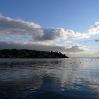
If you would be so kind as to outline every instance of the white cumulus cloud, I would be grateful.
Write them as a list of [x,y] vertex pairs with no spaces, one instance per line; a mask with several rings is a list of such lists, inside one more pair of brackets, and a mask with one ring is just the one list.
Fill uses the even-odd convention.
[[20,36],[30,35],[31,36],[39,35],[43,35],[43,32],[41,26],[32,22],[26,22],[22,20],[17,20],[7,17],[3,17],[5,16],[0,15],[0,34],[5,35],[14,35],[19,37]]
[[95,22],[95,25],[93,25],[89,28],[86,30],[86,34],[91,35],[95,34],[99,34],[99,22]]
[[16,38],[20,39],[25,36],[30,36],[32,41],[51,41],[64,39],[64,40],[68,38],[79,39],[83,38],[87,38],[91,37],[87,35],[87,34],[75,32],[72,30],[65,30],[62,28],[58,28],[54,29],[54,28],[45,29],[43,28],[39,25],[32,22],[27,22],[20,19],[16,20],[17,19],[13,19],[9,17],[5,17],[1,15],[0,16],[0,35],[4,35],[7,36],[11,35],[16,36]]

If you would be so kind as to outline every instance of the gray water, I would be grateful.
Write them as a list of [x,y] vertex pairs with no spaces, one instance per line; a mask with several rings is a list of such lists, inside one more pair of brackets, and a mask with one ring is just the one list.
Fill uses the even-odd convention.
[[0,99],[99,99],[99,59],[91,58],[78,58],[54,59],[2,59],[1,57],[0,62]]

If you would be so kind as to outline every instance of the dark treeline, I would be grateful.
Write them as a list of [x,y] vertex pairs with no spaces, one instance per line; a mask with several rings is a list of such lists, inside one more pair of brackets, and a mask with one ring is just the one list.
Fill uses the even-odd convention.
[[0,50],[0,58],[68,58],[68,56],[67,56],[64,54],[63,54],[60,52],[46,51],[30,50],[26,49],[4,49]]

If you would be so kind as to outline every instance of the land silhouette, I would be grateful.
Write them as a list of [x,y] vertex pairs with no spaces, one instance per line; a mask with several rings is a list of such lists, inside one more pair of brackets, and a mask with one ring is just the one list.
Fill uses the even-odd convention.
[[0,58],[70,58],[64,54],[63,54],[60,52],[46,51],[30,50],[28,49],[4,49],[0,50]]

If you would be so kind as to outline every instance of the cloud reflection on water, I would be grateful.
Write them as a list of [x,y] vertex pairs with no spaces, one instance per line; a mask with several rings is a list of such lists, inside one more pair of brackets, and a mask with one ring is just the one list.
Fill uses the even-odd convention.
[[[5,97],[9,97],[13,96],[18,97],[27,97],[28,95],[34,97],[34,96],[36,97],[42,94],[46,93],[56,93],[61,95],[65,97],[65,99],[68,95],[68,98],[71,97],[73,98],[76,97],[76,99],[82,99],[87,98],[83,95],[87,95],[87,97],[91,99],[95,98],[99,96],[99,77],[98,79],[99,73],[99,68],[98,64],[99,64],[98,60],[92,59],[92,62],[91,59],[68,59],[43,59],[39,60],[37,60],[25,61],[26,62],[20,60],[19,64],[15,65],[15,63],[11,68],[9,64],[5,67],[0,66],[0,97],[4,95]],[[21,64],[25,63],[24,64],[24,65]],[[35,97],[34,99],[36,99]],[[73,64],[70,64],[71,63]]]

